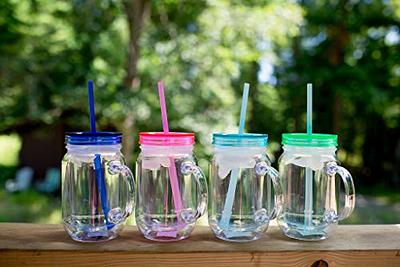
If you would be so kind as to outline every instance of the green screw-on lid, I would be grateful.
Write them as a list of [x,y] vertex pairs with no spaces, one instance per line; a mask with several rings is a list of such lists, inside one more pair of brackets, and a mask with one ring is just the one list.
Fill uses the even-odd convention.
[[282,134],[282,145],[298,146],[311,147],[336,147],[337,145],[337,141],[338,137],[337,135],[329,134],[319,134],[315,133],[311,134],[303,133],[284,133],[286,134]]

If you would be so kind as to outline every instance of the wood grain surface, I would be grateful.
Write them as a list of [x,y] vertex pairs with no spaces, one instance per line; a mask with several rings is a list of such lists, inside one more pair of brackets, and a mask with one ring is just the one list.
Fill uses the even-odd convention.
[[284,237],[278,227],[270,227],[264,237],[258,241],[247,243],[232,243],[218,240],[207,227],[197,227],[190,238],[184,241],[168,243],[159,243],[147,240],[132,226],[125,227],[119,238],[108,242],[91,244],[78,243],[70,239],[64,231],[61,225],[26,224],[0,223],[0,266],[152,266],[281,266],[360,266],[364,267],[373,266],[400,266],[400,225],[348,225],[338,226],[331,234],[330,239],[319,242],[305,242],[297,241]]

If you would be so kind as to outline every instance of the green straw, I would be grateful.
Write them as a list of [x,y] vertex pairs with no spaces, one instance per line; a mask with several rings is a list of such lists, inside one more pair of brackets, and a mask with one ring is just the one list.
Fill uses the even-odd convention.
[[[306,227],[310,227],[312,222],[313,204],[313,176],[312,169],[306,166],[306,171],[305,192],[305,196],[304,223]],[[312,84],[308,82],[307,87],[307,133],[308,135],[312,135]]]
[[307,134],[310,135],[312,134],[312,93],[313,87],[311,83],[308,83],[307,86]]

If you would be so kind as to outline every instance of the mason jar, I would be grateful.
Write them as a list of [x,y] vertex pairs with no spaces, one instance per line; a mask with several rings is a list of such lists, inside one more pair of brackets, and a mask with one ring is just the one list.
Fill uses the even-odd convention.
[[193,152],[193,147],[195,143],[195,138],[193,133],[186,133],[172,132],[168,133],[158,132],[143,132],[139,134],[139,140],[141,152],[138,158],[136,167],[137,185],[137,193],[136,222],[139,229],[147,239],[164,242],[181,240],[189,237],[194,228],[196,222],[205,212],[207,205],[207,190],[206,179],[201,169],[197,165]]
[[266,153],[266,149],[268,142],[268,136],[265,134],[227,134],[215,133],[213,136],[213,148],[214,152],[210,168],[210,177],[209,188],[210,192],[209,203],[209,224],[215,235],[222,240],[240,242],[250,241],[259,239],[267,229],[270,221],[276,217],[279,213],[283,202],[282,192],[277,171],[271,167],[271,163]]
[[[278,218],[278,222],[285,235],[292,238],[302,240],[323,240],[327,238],[330,230],[340,221],[348,217],[353,211],[355,204],[355,195],[353,179],[349,172],[344,168],[340,166],[336,157],[337,141],[337,135],[323,134],[312,134],[291,133],[282,135],[283,153],[279,160],[279,170],[285,199],[282,213]],[[340,199],[341,186],[344,190],[344,201]],[[342,208],[340,202],[345,202]]]
[[116,237],[121,230],[126,219],[132,212],[134,201],[134,178],[131,171],[125,164],[124,158],[121,152],[121,134],[112,132],[99,132],[95,133],[85,132],[66,133],[66,144],[67,152],[62,161],[62,216],[64,228],[73,240],[84,242],[93,242],[110,240]]

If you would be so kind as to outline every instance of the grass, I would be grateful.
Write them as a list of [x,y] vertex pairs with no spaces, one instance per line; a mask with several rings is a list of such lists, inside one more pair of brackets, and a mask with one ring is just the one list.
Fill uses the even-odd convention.
[[59,197],[55,197],[51,195],[42,194],[33,190],[17,193],[8,193],[5,189],[5,181],[13,178],[18,167],[0,165],[0,222],[22,222],[45,223],[61,223],[61,213],[60,209],[61,205],[61,201]]
[[396,224],[400,223],[400,192],[391,187],[382,184],[371,187],[362,187],[356,188],[356,206],[354,211],[351,216],[343,221],[343,224]]
[[379,198],[385,198],[388,202],[393,203],[400,203],[400,191],[386,185],[381,184],[371,187],[364,187],[356,188],[357,192],[363,195],[369,196],[373,196]]
[[358,195],[358,198],[355,210],[350,216],[349,218],[344,220],[341,224],[398,224],[400,221],[400,203],[390,203],[386,201],[385,197],[376,198],[362,195]]
[[17,166],[18,164],[18,154],[20,150],[21,146],[21,141],[18,135],[16,134],[12,134],[10,135],[0,135],[0,146],[2,153],[0,153],[0,165],[7,166]]
[[13,178],[17,169],[18,163],[18,156],[21,146],[21,141],[18,135],[14,134],[9,135],[0,135],[0,147],[2,151],[6,151],[6,153],[0,153],[0,222],[22,222],[45,223],[61,223],[61,202],[60,198],[48,195],[42,194],[32,190],[25,192],[11,194],[5,191],[4,186],[6,180]]
[[0,192],[0,222],[21,222],[44,223],[61,223],[61,210],[60,212],[61,203],[60,199],[38,193],[34,191],[29,191],[21,193],[17,193],[11,194],[2,189]]

